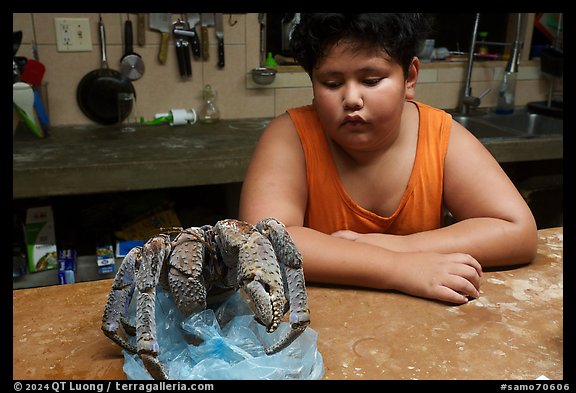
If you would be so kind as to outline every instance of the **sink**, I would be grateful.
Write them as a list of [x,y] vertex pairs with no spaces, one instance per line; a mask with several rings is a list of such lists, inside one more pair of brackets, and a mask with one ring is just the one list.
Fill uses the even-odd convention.
[[489,123],[483,120],[483,116],[453,115],[453,119],[460,123],[479,139],[494,138],[501,138],[520,137],[519,133],[512,130],[505,129],[494,124]]
[[490,114],[485,117],[486,121],[492,124],[503,127],[510,128],[529,135],[540,135],[563,134],[563,120],[558,118],[528,112],[524,110],[520,110],[508,115],[504,115]]
[[511,137],[532,137],[556,135],[563,135],[563,119],[548,116],[529,112],[524,109],[518,109],[514,113],[507,115],[501,115],[493,113],[475,114],[471,115],[453,114],[453,118],[460,123],[480,139],[484,138]]

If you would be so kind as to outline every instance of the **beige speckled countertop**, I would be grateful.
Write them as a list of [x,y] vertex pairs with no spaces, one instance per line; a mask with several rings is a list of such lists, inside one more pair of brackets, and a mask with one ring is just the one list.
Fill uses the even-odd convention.
[[[329,287],[310,285],[308,289],[311,312],[311,327],[318,332],[318,349],[323,356],[326,379],[518,379],[533,380],[542,375],[550,379],[563,379],[563,227],[539,230],[538,256],[531,264],[519,267],[485,272],[482,279],[481,297],[462,306],[454,306],[393,292],[353,288]],[[101,333],[100,327],[102,312],[112,280],[103,280],[85,283],[18,290],[13,290],[13,379],[125,379],[121,350]]]

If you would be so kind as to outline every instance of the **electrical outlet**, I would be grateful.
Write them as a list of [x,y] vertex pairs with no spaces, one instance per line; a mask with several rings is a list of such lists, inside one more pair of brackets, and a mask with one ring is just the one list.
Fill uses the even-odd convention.
[[88,18],[54,18],[55,25],[57,49],[60,52],[73,52],[92,51],[92,45],[90,25]]

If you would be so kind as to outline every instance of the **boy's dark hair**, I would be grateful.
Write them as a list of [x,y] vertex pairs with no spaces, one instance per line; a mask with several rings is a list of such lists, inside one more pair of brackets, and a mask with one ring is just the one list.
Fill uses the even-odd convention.
[[405,77],[408,73],[408,69],[413,58],[417,53],[422,40],[426,39],[430,29],[429,21],[423,14],[413,13],[374,13],[352,14],[326,13],[301,13],[300,21],[295,27],[291,36],[291,44],[295,59],[311,77],[313,69],[326,53],[327,48],[341,40],[347,41],[364,48],[382,49],[403,67]]

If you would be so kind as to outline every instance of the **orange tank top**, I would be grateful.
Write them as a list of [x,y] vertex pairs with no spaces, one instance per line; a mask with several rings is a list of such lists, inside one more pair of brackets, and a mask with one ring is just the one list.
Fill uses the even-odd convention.
[[417,146],[414,165],[407,187],[395,212],[390,217],[383,217],[361,207],[349,196],[342,184],[325,135],[314,108],[310,105],[287,110],[300,137],[305,156],[307,177],[308,197],[304,226],[329,234],[338,230],[347,229],[362,233],[384,233],[402,235],[439,228],[442,224],[443,202],[443,181],[444,163],[451,127],[451,115],[443,111],[415,101],[419,111],[419,125]]

